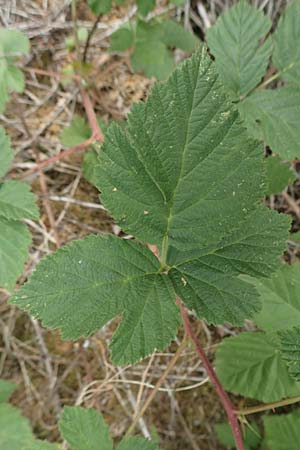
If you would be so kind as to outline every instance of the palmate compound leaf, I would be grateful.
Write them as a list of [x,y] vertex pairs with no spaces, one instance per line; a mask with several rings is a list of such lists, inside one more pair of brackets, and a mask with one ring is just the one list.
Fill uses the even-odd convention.
[[248,137],[231,102],[226,97],[213,63],[203,48],[176,70],[167,83],[156,85],[146,103],[135,106],[125,127],[114,124],[108,129],[95,174],[103,202],[125,231],[133,234],[142,241],[157,245],[161,252],[162,266],[148,250],[137,243],[111,238],[90,237],[63,248],[40,264],[30,280],[14,298],[13,302],[40,318],[46,326],[60,328],[64,338],[74,338],[89,334],[117,315],[122,314],[123,320],[112,342],[113,360],[120,364],[132,362],[147,355],[156,348],[161,349],[174,337],[178,326],[178,313],[175,303],[175,292],[181,296],[182,300],[201,317],[212,323],[230,322],[240,324],[259,310],[260,302],[253,285],[239,279],[237,275],[268,276],[276,268],[288,234],[289,219],[267,209],[260,204],[264,191],[263,155],[259,144]]
[[273,35],[274,48],[273,57],[273,64],[281,73],[282,78],[288,82],[298,85],[300,85],[300,7],[300,0],[293,0],[288,5],[285,12],[280,19],[276,30]]
[[293,380],[289,374],[285,363],[282,358],[279,350],[280,346],[279,337],[275,334],[266,334],[261,332],[253,333],[246,333],[225,339],[217,350],[216,359],[216,370],[220,380],[226,390],[238,394],[265,402],[269,402],[278,401],[287,397],[299,396],[300,388],[300,384]]
[[265,90],[259,91],[251,95],[239,104],[239,109],[249,133],[254,137],[258,138],[260,136],[271,149],[274,152],[278,153],[282,159],[290,160],[300,156],[300,129],[298,125],[300,120],[300,88],[293,86],[286,86],[275,90]]
[[287,330],[283,330],[279,332],[279,334],[281,341],[281,347],[282,357],[286,362],[288,366],[288,370],[290,374],[295,380],[300,381],[300,326]]
[[260,44],[270,29],[272,24],[270,19],[257,9],[252,6],[245,0],[241,0],[221,16],[215,25],[208,29],[207,34],[207,39],[210,50],[216,59],[216,63],[226,87],[234,94],[238,96],[242,96],[246,95],[260,82],[266,71],[271,53],[272,49],[271,39],[267,39],[264,43]]
[[265,433],[265,440],[268,450],[299,450],[300,434],[300,415],[297,411],[289,414],[285,414],[264,416],[263,418]]
[[167,276],[159,273],[159,263],[150,250],[136,243],[114,237],[89,236],[81,241],[74,242],[42,261],[28,283],[14,297],[12,301],[42,320],[43,324],[52,328],[60,328],[63,338],[74,339],[88,335],[100,328],[117,315],[122,314],[122,322],[113,338],[112,347],[112,355],[114,362],[119,364],[132,363],[158,349],[163,350],[175,336],[179,325],[179,315],[175,300],[175,295],[170,281]]

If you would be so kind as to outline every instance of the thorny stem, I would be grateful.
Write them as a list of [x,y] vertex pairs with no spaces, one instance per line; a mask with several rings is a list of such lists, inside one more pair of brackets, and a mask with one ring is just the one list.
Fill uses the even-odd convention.
[[178,296],[177,299],[177,303],[180,309],[180,311],[185,330],[187,334],[193,342],[195,346],[196,351],[199,356],[208,375],[211,381],[215,388],[221,402],[222,403],[227,414],[228,419],[235,441],[237,450],[244,450],[242,436],[238,421],[234,407],[229,397],[223,388],[212,366],[207,357],[205,352],[200,345],[196,336],[193,331],[185,308]]
[[247,408],[239,410],[235,410],[235,414],[239,416],[243,416],[247,415],[261,412],[274,409],[285,406],[300,402],[300,397],[295,397],[293,398],[285,399],[280,401],[267,404],[260,405]]
[[126,432],[125,437],[127,437],[131,435],[140,419],[142,417],[157,393],[159,389],[169,373],[175,365],[181,354],[187,344],[186,335],[172,358],[169,362],[165,370],[162,375],[157,382],[154,389],[149,395],[143,406],[139,412],[135,416],[132,423]]
[[260,84],[255,90],[260,90],[264,88],[277,79],[282,76],[285,72],[289,70],[294,66],[295,62],[293,62],[280,71],[276,73],[272,76]]

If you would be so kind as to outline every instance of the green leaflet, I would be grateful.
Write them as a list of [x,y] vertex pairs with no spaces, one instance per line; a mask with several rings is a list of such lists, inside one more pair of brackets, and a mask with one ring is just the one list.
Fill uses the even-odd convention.
[[17,385],[9,381],[0,379],[0,404],[4,402],[7,402],[14,391],[16,390],[17,386]]
[[23,92],[25,83],[23,73],[14,64],[17,57],[24,54],[28,53],[30,46],[28,38],[24,34],[19,31],[10,29],[0,28],[0,113],[4,111],[5,104],[9,97],[9,93],[14,91],[19,92]]
[[32,315],[41,319],[45,326],[61,329],[63,338],[75,339],[81,336],[87,336],[104,325],[118,314],[123,314],[123,320],[112,342],[112,356],[115,363],[132,363],[158,349],[164,349],[175,336],[179,325],[179,315],[172,286],[167,277],[159,274],[159,263],[150,250],[136,243],[112,237],[89,236],[83,240],[74,242],[42,261],[28,283],[14,297],[11,301],[23,309],[30,311]]
[[259,132],[267,145],[283,159],[291,160],[300,155],[300,130],[298,125],[300,120],[300,91],[299,87],[289,86],[272,90],[265,90],[257,92],[244,100],[239,106],[241,114],[244,119],[249,133],[254,137],[258,137]]
[[281,339],[281,344],[282,358],[287,362],[288,368],[290,374],[295,380],[300,381],[300,327],[294,327],[293,329],[280,331],[279,335]]
[[264,416],[265,439],[268,450],[299,450],[300,434],[300,414],[297,412],[292,412],[294,413],[287,414]]
[[65,407],[59,422],[59,428],[62,435],[67,442],[71,446],[72,450],[112,450],[113,444],[109,434],[109,429],[102,417],[95,409],[86,409],[79,407]]
[[30,188],[27,184],[16,181],[10,180],[0,185],[0,216],[1,216],[7,219],[12,219],[16,220],[24,218],[37,219],[39,218],[39,213],[38,208],[35,202],[35,198],[34,194],[30,190]]
[[280,19],[276,30],[273,36],[274,47],[273,58],[273,64],[281,73],[282,78],[286,81],[300,86],[300,48],[299,44],[300,40],[300,4],[299,0],[293,0],[287,7],[285,12]]
[[291,184],[296,180],[296,176],[291,170],[289,166],[283,163],[280,157],[272,155],[265,159],[266,174],[267,178],[268,186],[266,194],[270,195],[282,192],[285,187]]
[[18,450],[23,449],[24,446],[29,445],[33,442],[34,438],[28,420],[24,417],[23,417],[18,409],[8,404],[4,403],[0,403],[0,446],[1,450]]
[[271,39],[267,39],[262,45],[261,42],[269,31],[272,24],[270,20],[260,11],[253,7],[245,0],[241,1],[223,14],[218,20],[216,24],[207,30],[207,41],[212,54],[215,56],[218,69],[225,85],[231,92],[237,96],[246,96],[260,82],[266,71],[271,53],[272,49]]
[[257,333],[243,333],[237,336],[225,339],[217,350],[216,359],[216,369],[218,377],[226,390],[238,394],[265,402],[271,402],[280,400],[284,398],[299,395],[300,384],[295,382],[290,376],[284,361],[282,359],[279,350],[279,341],[275,334],[267,334],[259,332]]
[[134,43],[134,33],[132,29],[124,27],[119,29],[111,35],[111,43],[109,49],[112,52],[122,52],[126,50],[131,47]]
[[[247,450],[256,449],[260,443],[261,439],[259,430],[255,423],[248,425],[244,428],[243,433],[244,449]],[[215,426],[216,432],[219,442],[227,448],[235,449],[235,442],[232,433],[231,429],[228,423],[220,423]]]
[[300,281],[300,264],[296,263],[290,266],[288,265],[282,265],[281,269],[273,274],[272,278],[258,280],[252,279],[251,281],[256,287],[261,296],[263,306],[261,312],[257,315],[253,319],[260,328],[266,331],[278,331],[290,328],[294,326],[300,326],[300,301],[299,297]]

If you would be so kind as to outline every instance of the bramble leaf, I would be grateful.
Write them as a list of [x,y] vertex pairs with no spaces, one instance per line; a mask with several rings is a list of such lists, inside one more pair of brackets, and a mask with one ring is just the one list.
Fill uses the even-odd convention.
[[32,219],[39,219],[39,213],[38,208],[35,202],[35,197],[30,188],[27,184],[12,180],[9,180],[4,183],[0,184],[0,216],[1,216],[7,219],[11,219],[16,220],[25,218]]
[[10,141],[3,128],[3,127],[0,126],[0,177],[2,177],[6,174],[10,167],[13,159],[13,152],[11,148]]
[[300,434],[300,414],[297,412],[292,412],[294,413],[287,414],[264,416],[263,419],[265,431],[265,437],[266,443],[268,450],[299,450]]
[[210,50],[215,57],[217,66],[225,86],[236,96],[245,96],[258,84],[265,73],[268,65],[272,49],[271,39],[267,39],[262,45],[261,42],[269,31],[272,24],[271,20],[260,11],[252,6],[245,0],[241,0],[240,2],[227,11],[220,17],[215,25],[208,29],[207,34],[207,40]]
[[0,403],[7,402],[14,391],[16,390],[17,386],[16,384],[6,380],[0,379]]
[[277,401],[290,396],[295,396],[299,395],[300,383],[296,383],[290,376],[286,366],[280,355],[278,337],[274,334],[266,334],[261,332],[253,333],[246,332],[234,337],[226,338],[217,350],[216,359],[216,370],[220,380],[226,390],[238,394],[266,402],[270,402]]
[[300,326],[300,300],[299,296],[300,282],[300,264],[296,263],[290,266],[283,264],[279,271],[275,272],[270,279],[252,279],[251,281],[256,287],[261,296],[262,304],[262,309],[259,314],[254,317],[255,323],[261,328],[266,331],[277,331],[286,329],[295,326]]
[[278,333],[281,339],[281,345],[282,357],[286,362],[288,366],[288,370],[290,374],[296,381],[300,381],[300,326],[287,330],[283,330]]
[[291,170],[289,166],[283,163],[279,156],[272,155],[265,159],[266,174],[268,185],[266,193],[268,195],[279,193],[286,187],[291,184],[296,180],[296,176]]
[[25,447],[30,445],[33,441],[34,437],[31,430],[28,419],[22,416],[18,409],[8,404],[4,403],[0,403],[0,446],[1,450],[19,450]]
[[239,106],[240,112],[244,119],[249,133],[254,137],[258,137],[259,132],[261,136],[274,152],[278,153],[283,159],[291,160],[300,155],[300,129],[298,125],[300,120],[300,89],[292,86],[280,88],[274,90],[265,90],[255,93],[244,100]]
[[17,278],[22,272],[26,260],[28,256],[28,250],[31,240],[31,236],[26,226],[21,222],[10,220],[0,217],[0,285],[10,291],[13,289]]
[[59,422],[59,429],[64,439],[66,440],[73,450],[113,450],[113,444],[109,434],[109,429],[102,417],[95,409],[87,409],[79,407],[65,407]]
[[280,19],[276,30],[273,35],[274,48],[273,57],[273,64],[281,73],[281,77],[286,81],[300,86],[300,45],[299,47],[300,39],[300,4],[299,0],[294,0],[287,6],[286,10]]
[[165,275],[159,274],[159,263],[150,250],[136,243],[114,237],[89,236],[81,241],[76,241],[58,251],[41,262],[27,284],[10,300],[23,309],[30,311],[32,315],[41,319],[43,324],[51,328],[60,328],[63,338],[75,339],[81,336],[87,336],[104,325],[117,315],[122,314],[124,318],[112,342],[113,359],[115,363],[132,363],[158,349],[164,349],[175,336],[179,325],[179,315],[171,283]]

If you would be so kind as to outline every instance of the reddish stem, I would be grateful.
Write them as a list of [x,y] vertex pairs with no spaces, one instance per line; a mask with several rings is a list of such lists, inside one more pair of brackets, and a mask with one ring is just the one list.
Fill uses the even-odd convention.
[[244,450],[244,447],[241,433],[234,407],[229,397],[223,388],[213,368],[204,351],[200,345],[196,336],[194,333],[185,308],[178,296],[177,298],[177,303],[179,307],[185,330],[193,342],[196,350],[204,366],[209,377],[215,388],[221,402],[222,403],[227,414],[228,419],[236,444],[237,450]]

